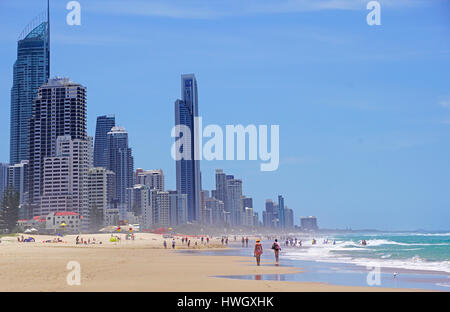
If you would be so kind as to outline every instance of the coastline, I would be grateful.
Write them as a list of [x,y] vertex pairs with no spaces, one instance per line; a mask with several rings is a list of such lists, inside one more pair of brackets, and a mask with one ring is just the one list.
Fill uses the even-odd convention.
[[[57,292],[88,291],[127,292],[132,291],[143,292],[147,291],[160,292],[274,292],[333,291],[378,291],[415,291],[411,289],[381,288],[346,286],[340,286],[316,282],[308,282],[239,280],[230,278],[222,278],[218,276],[269,274],[298,274],[303,269],[294,267],[264,265],[272,262],[263,261],[260,267],[255,266],[252,257],[202,255],[201,251],[193,254],[177,252],[180,248],[174,250],[162,248],[163,237],[159,235],[137,233],[135,241],[123,241],[119,243],[105,242],[101,245],[80,246],[74,244],[75,235],[63,237],[64,243],[42,243],[40,239],[46,237],[36,236],[36,243],[18,243],[15,237],[4,238],[0,246],[0,291],[32,291]],[[69,261],[78,261],[81,266],[81,286],[67,286],[66,277],[69,272],[66,267]],[[107,239],[108,234],[84,235],[98,239]],[[206,250],[215,250],[217,241],[210,241],[213,248],[197,247]]]

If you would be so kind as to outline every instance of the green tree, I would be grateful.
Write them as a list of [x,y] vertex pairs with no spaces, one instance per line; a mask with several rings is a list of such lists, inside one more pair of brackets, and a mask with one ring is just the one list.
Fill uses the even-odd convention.
[[96,204],[95,204],[91,207],[90,211],[89,220],[89,228],[91,232],[97,232],[103,225],[103,210],[99,209],[98,208]]
[[0,215],[0,220],[1,218],[0,224],[2,224],[4,228],[6,228],[10,233],[16,228],[19,215],[20,197],[19,193],[13,188],[8,188],[4,193],[0,208],[1,208]]

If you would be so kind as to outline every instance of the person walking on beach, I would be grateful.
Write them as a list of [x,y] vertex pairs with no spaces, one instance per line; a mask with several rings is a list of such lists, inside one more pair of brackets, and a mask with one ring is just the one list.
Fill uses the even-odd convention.
[[167,243],[165,239],[163,244],[165,249],[167,249]]
[[241,242],[242,240],[242,247],[246,246],[245,245],[245,240],[243,236]]
[[257,265],[258,266],[260,266],[260,259],[263,252],[263,248],[261,244],[259,239],[257,239],[256,242],[254,251],[254,255],[256,259]]
[[246,247],[248,247],[248,240],[249,240],[247,236],[245,240],[246,244]]
[[281,248],[276,238],[272,246],[273,251],[274,249],[276,263],[278,264],[279,262],[279,253],[281,249]]
[[172,248],[175,249],[175,245],[176,245],[175,239],[173,239],[172,244]]

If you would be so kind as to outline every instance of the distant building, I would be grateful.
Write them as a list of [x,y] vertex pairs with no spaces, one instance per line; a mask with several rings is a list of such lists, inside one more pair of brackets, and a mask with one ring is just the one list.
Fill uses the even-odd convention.
[[114,173],[102,167],[89,168],[88,179],[88,184],[89,206],[90,213],[95,206],[98,210],[105,220],[104,214],[108,208],[109,199],[112,196],[107,192],[112,191],[108,186],[108,177]]
[[284,200],[283,196],[279,195],[278,198],[278,212],[279,226],[281,229],[285,229],[286,227],[285,220],[285,213]]
[[8,172],[9,164],[5,163],[0,163],[0,203],[2,202],[3,196],[8,186]]
[[265,205],[265,211],[263,211],[263,223],[264,227],[271,228],[275,228],[278,223],[278,205],[273,202],[273,200],[267,199]]
[[308,216],[310,217],[301,217],[300,220],[301,227],[299,228],[303,231],[314,231],[318,230],[317,219],[317,218],[313,216]]
[[151,192],[151,197],[152,217],[153,225],[159,227],[168,227],[170,222],[169,215],[170,207],[169,196],[169,192],[161,192],[154,189]]
[[254,226],[254,212],[253,208],[245,207],[243,213],[243,220],[242,224],[243,226],[252,227]]
[[164,191],[164,174],[162,169],[154,170],[145,170],[138,168],[137,170],[136,168],[135,178],[136,184],[145,185],[146,185],[151,189],[155,189],[159,191]]
[[286,205],[284,211],[285,227],[286,229],[290,229],[294,227],[294,213],[292,209],[289,209]]
[[173,190],[169,190],[169,226],[173,226],[185,224],[187,223],[187,194],[179,194],[178,191]]
[[107,168],[107,135],[115,125],[115,115],[105,115],[97,117],[95,137],[94,150],[94,167],[102,167]]
[[206,213],[206,218],[207,224],[218,225],[222,225],[222,227],[225,223],[225,209],[223,201],[217,199],[217,198],[213,197],[209,197],[205,199]]
[[32,217],[31,212],[29,205],[29,200],[28,193],[29,189],[28,182],[28,167],[29,163],[26,159],[17,164],[8,167],[8,186],[14,188],[19,194],[20,198],[20,202],[19,219],[27,219]]
[[231,175],[227,175],[228,196],[229,210],[231,214],[231,221],[233,226],[237,226],[241,225],[241,221],[243,210],[241,198],[242,198],[242,180],[236,179]]
[[127,189],[134,186],[134,163],[131,149],[128,144],[128,134],[123,127],[113,127],[107,135],[107,163],[106,168],[114,172],[115,174],[115,189],[114,196],[118,203],[126,204],[126,197]]
[[153,215],[151,203],[151,189],[147,186],[138,184],[133,187],[127,189],[128,195],[127,194],[128,200],[128,212],[132,213],[137,217],[139,217],[140,223],[141,228],[150,228],[153,224]]

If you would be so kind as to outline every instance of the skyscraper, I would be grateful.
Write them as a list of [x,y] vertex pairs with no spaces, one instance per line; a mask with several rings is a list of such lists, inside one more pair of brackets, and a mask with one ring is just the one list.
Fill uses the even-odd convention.
[[17,58],[14,64],[13,71],[13,85],[11,91],[10,134],[10,165],[18,164],[21,160],[29,160],[30,138],[30,126],[29,122],[32,115],[32,109],[33,101],[37,95],[38,88],[48,80],[50,75],[50,35],[49,10],[47,10],[47,17],[41,16],[32,21],[23,31],[20,36],[17,47]]
[[8,185],[8,169],[9,165],[6,163],[0,163],[0,206],[2,201],[3,195]]
[[229,195],[228,200],[229,205],[230,209],[229,211],[231,214],[231,224],[236,226],[241,225],[242,221],[242,215],[243,211],[242,204],[242,180],[234,179],[234,176],[227,176],[228,194]]
[[101,167],[106,168],[107,161],[106,158],[107,139],[107,135],[115,125],[115,115],[105,115],[97,117],[95,138],[94,149],[94,167]]
[[199,134],[199,130],[194,122],[196,117],[198,117],[198,94],[197,81],[194,74],[188,74],[181,77],[181,89],[182,99],[175,102],[175,126],[183,125],[189,128],[191,133],[190,152],[190,159],[182,159],[176,161],[176,179],[177,191],[181,194],[187,194],[187,203],[188,221],[200,221],[201,217],[200,208],[201,202],[201,188],[200,161],[195,158],[196,153],[194,149],[198,149],[197,138]]
[[230,212],[228,202],[228,198],[227,193],[228,195],[227,177],[225,173],[224,173],[222,169],[216,169],[215,179],[216,181],[216,188],[214,196],[217,199],[223,202],[225,211]]
[[38,209],[40,202],[40,197],[43,191],[43,181],[44,159],[47,157],[56,157],[57,138],[61,136],[69,136],[73,140],[81,140],[87,142],[86,117],[86,88],[79,84],[72,82],[67,78],[56,78],[54,79],[49,79],[47,83],[41,86],[38,90],[37,98],[33,102],[32,115],[30,121],[30,145],[29,168],[29,185],[30,189],[29,193],[30,201],[33,205],[34,215],[39,215],[41,210]]
[[128,144],[128,132],[122,127],[113,127],[107,135],[107,161],[106,165],[107,169],[113,171],[115,174],[115,201],[121,204],[125,204],[127,197],[127,188],[130,188],[134,186],[134,165],[132,151]]
[[278,197],[278,208],[279,214],[278,212],[279,223],[279,227],[282,229],[286,228],[285,227],[285,214],[284,199],[280,194]]

